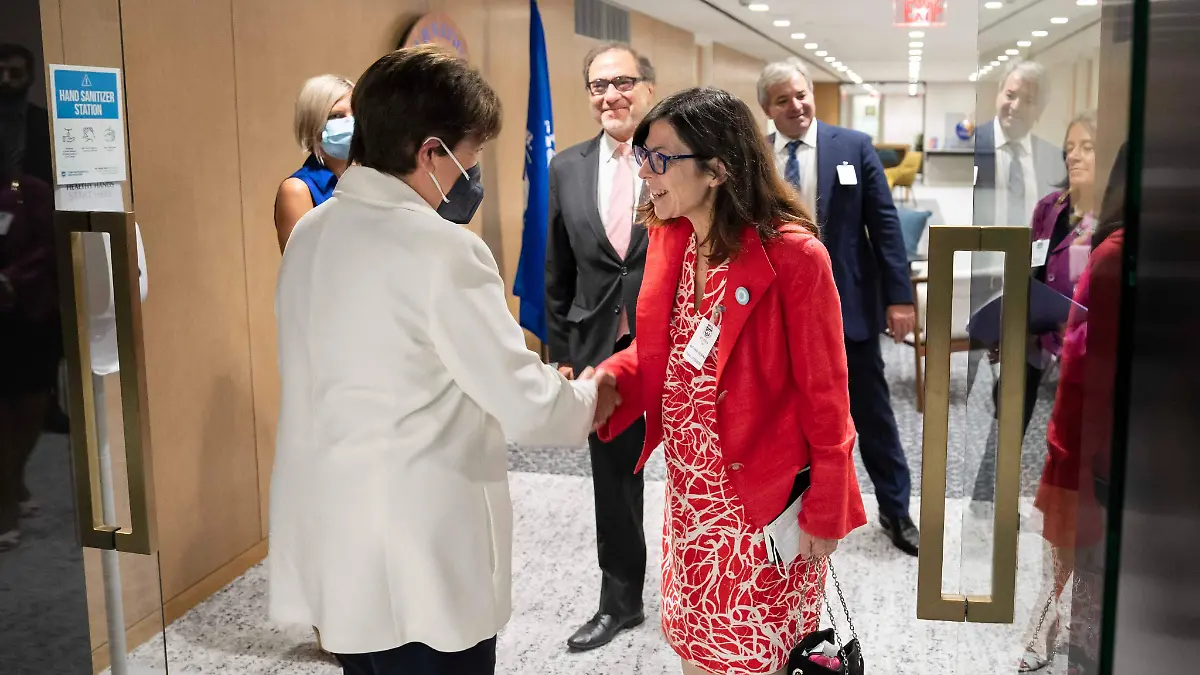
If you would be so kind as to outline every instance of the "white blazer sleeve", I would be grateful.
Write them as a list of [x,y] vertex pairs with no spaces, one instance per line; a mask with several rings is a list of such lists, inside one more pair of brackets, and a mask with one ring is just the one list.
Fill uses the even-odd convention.
[[523,332],[508,310],[502,280],[493,257],[484,243],[472,234],[464,233],[468,251],[453,250],[436,266],[430,285],[430,333],[436,352],[458,385],[488,413],[497,418],[510,439],[532,445],[583,446],[591,428],[596,400],[596,388],[593,382],[570,382],[526,347]]

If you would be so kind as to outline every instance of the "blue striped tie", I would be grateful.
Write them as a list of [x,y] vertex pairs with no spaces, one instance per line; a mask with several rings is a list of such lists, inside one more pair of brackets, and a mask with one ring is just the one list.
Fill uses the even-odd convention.
[[794,140],[787,143],[786,147],[788,154],[784,170],[784,176],[786,181],[795,187],[798,193],[803,194],[803,184],[800,165],[797,155],[798,150],[803,141],[799,140]]

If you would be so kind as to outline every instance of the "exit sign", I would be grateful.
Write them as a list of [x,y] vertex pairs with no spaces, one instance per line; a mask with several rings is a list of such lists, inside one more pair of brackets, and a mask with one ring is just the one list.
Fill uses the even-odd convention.
[[894,0],[894,25],[904,27],[945,26],[944,14],[945,0]]

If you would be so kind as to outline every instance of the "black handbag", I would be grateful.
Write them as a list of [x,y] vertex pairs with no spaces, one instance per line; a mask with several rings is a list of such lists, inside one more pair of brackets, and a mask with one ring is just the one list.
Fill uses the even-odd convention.
[[[843,645],[837,631],[835,618],[827,596],[825,600],[825,605],[831,624],[830,628],[819,630],[804,637],[790,655],[786,671],[787,675],[864,675],[864,663],[858,638],[838,579],[831,560],[828,564],[829,572],[833,579],[836,591],[851,633],[851,640]],[[837,657],[840,661],[840,666],[837,670],[815,662],[810,658],[810,654],[824,643],[843,646],[837,647]]]

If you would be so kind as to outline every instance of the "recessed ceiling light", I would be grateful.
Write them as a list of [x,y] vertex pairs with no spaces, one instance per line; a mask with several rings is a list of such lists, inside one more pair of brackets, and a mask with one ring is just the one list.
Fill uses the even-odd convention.
[[769,5],[761,3],[753,3],[748,5],[747,10],[754,12],[766,12],[770,10]]
[[1009,56],[1005,55],[998,55],[997,60],[1001,62],[1007,61],[1009,60]]
[[1032,37],[1045,37],[1049,35],[1048,31],[1042,30],[1036,30],[1032,32]]
[[814,50],[818,48],[818,44],[816,43],[807,43],[803,46],[809,50]]
[[1015,56],[1020,54],[1020,51],[1016,49],[1008,49],[1007,51],[1006,49],[1006,54],[1010,56]]
[[915,30],[908,34],[908,37],[913,38],[921,38],[925,37],[925,31],[921,30]]
[[830,63],[834,62],[836,60],[835,57],[831,56],[827,56],[824,58],[825,62]]
[[921,49],[912,49],[908,51],[910,56],[915,56],[923,54]]
[[922,58],[921,56],[910,56],[909,59],[910,62],[919,62],[923,59]]
[[976,82],[978,78],[977,74],[972,74],[968,76],[968,80],[972,82]]
[[773,22],[774,27],[787,27],[791,25],[790,20],[784,19],[778,19]]
[[1026,40],[1022,40],[1017,42],[1017,47],[1027,48],[1031,46],[1033,42]]
[[914,41],[909,43],[909,47],[912,48],[920,48],[924,46],[924,43],[920,41]]
[[995,67],[999,66],[1001,62],[997,61],[992,61],[990,64],[990,66]]
[[824,50],[820,50],[815,52],[815,56],[823,57],[828,55],[828,52]]
[[1076,0],[1076,4],[1080,6],[1094,6],[1098,4],[1098,0]]
[[836,69],[840,72],[846,72],[848,69],[848,67],[844,65],[839,65],[841,66],[836,66]]
[[999,9],[1004,6],[1004,2],[994,1],[984,2],[984,7],[987,9]]
[[802,33],[793,33],[790,37],[795,40],[802,40],[806,38],[806,34]]
[[1060,25],[1068,23],[1069,19],[1066,17],[1055,17],[1050,19],[1050,22],[1053,24]]
[[840,61],[832,61],[832,66],[836,68],[839,67],[843,65]]

